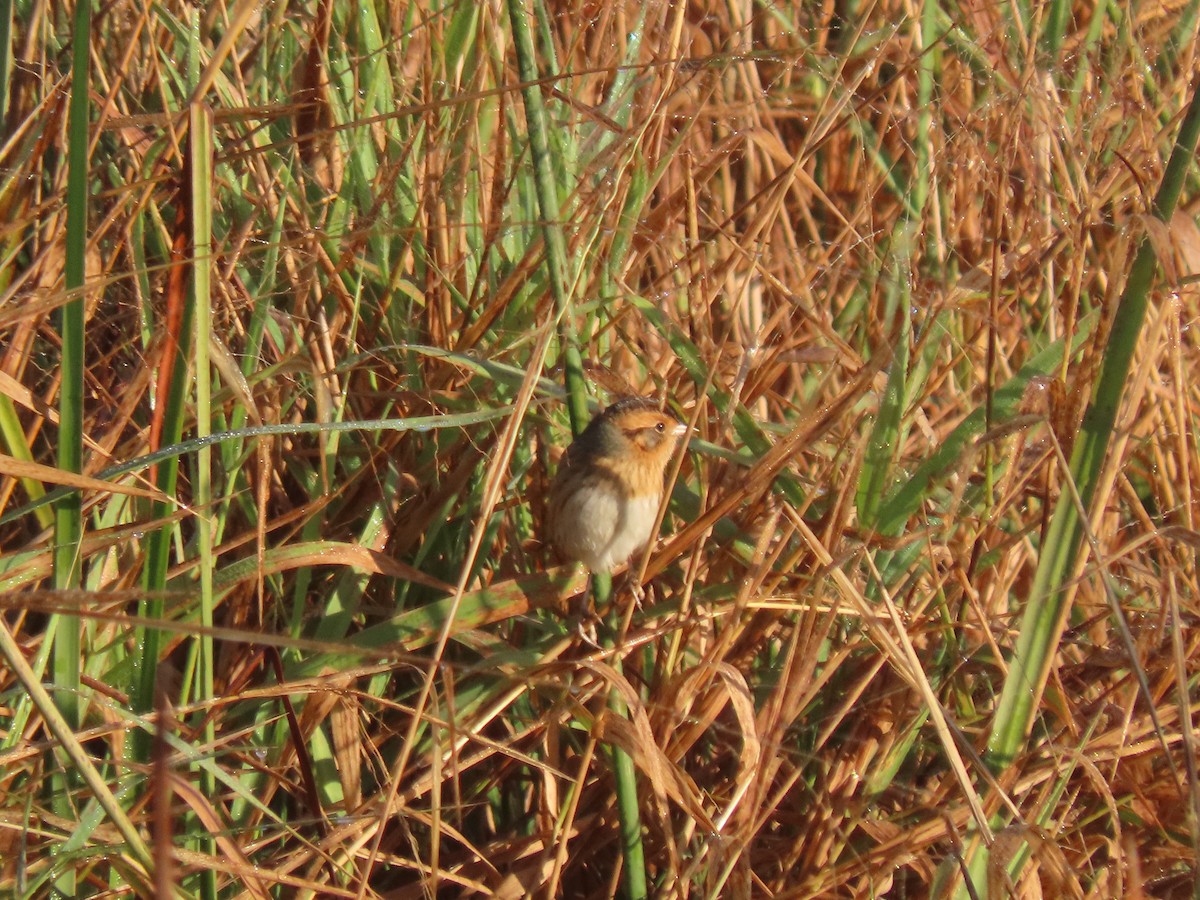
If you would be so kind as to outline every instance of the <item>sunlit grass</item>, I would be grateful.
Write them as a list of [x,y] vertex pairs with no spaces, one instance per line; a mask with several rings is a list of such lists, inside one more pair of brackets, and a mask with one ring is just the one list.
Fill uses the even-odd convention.
[[[916,896],[960,894],[968,871],[977,895],[1174,896],[1194,892],[1198,851],[1191,697],[1197,650],[1186,626],[1197,613],[1194,274],[1200,267],[1189,155],[1176,216],[1161,224],[1147,218],[1191,95],[1191,19],[1105,4],[973,6],[883,3],[845,17],[819,5],[354,5],[102,7],[92,15],[90,56],[79,53],[70,9],[0,9],[6,139],[0,146],[0,654],[0,894],[177,890],[184,896],[420,896]],[[538,532],[557,455],[597,406],[626,391],[658,396],[696,429],[677,473],[663,538],[645,562],[641,606],[619,576],[594,645],[568,613],[585,577],[553,560]],[[1104,376],[1116,430],[1078,486],[1064,468],[1114,336],[1133,354],[1129,377]],[[1064,617],[1036,615],[1050,569],[1043,539],[1079,487],[1097,503],[1077,561],[1053,569]],[[91,59],[85,144],[67,116],[72,60]],[[1141,333],[1113,316],[1133,271],[1151,274]],[[81,440],[80,474],[113,483],[111,491],[19,463],[69,469],[72,434]],[[83,173],[87,228],[70,217]],[[63,524],[72,502],[81,503],[81,534]],[[640,822],[641,856],[620,833]]]

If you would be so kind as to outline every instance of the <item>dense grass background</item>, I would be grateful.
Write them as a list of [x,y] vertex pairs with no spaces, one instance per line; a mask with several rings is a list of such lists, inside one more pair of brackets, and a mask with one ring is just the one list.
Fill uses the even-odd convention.
[[[1199,671],[1197,386],[1200,246],[1188,111],[1199,21],[1196,1],[1004,3],[333,3],[64,6],[0,1],[0,603],[0,893],[102,896],[610,896],[645,881],[651,897],[1200,896],[1194,706]],[[573,346],[598,404],[630,391],[659,397],[696,431],[672,478],[663,541],[631,566],[647,592],[639,608],[619,577],[595,647],[565,612],[584,575],[556,564],[537,536],[549,477],[570,433],[563,374],[575,372]],[[618,796],[640,816],[641,851],[621,838]]]

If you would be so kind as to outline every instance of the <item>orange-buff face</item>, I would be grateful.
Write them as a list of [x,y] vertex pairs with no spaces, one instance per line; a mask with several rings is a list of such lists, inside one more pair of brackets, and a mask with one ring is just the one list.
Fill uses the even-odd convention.
[[550,491],[547,536],[564,558],[582,561],[592,572],[611,572],[649,541],[662,497],[665,468],[687,428],[646,399],[631,397],[615,402],[595,418],[566,451]]

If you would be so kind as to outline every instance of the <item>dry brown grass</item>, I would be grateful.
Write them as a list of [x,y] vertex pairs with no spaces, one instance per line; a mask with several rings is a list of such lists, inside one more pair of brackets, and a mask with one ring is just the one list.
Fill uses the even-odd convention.
[[[48,591],[54,535],[32,511],[0,523],[4,622],[34,664],[55,629],[83,622],[85,716],[78,737],[158,856],[159,873],[202,895],[196,872],[213,868],[221,895],[604,897],[618,892],[621,862],[608,748],[623,747],[637,763],[648,869],[659,897],[949,896],[981,840],[971,798],[999,832],[992,862],[1023,845],[1034,860],[992,896],[1185,897],[1197,882],[1193,715],[1197,638],[1195,385],[1198,250],[1193,197],[1156,239],[1173,255],[1157,284],[1070,620],[1024,754],[993,777],[981,760],[1051,500],[1065,489],[1053,442],[1070,446],[1195,64],[1182,3],[1103,24],[1088,43],[1094,4],[1078,4],[1050,75],[1036,65],[1044,19],[1015,23],[1009,4],[946,6],[927,35],[909,5],[882,0],[843,20],[839,4],[546,4],[560,75],[545,81],[575,273],[573,317],[598,391],[655,393],[696,426],[661,542],[648,559],[641,610],[618,584],[619,659],[585,644],[559,610],[583,579],[556,567],[536,538],[549,472],[567,438],[553,359],[538,355],[552,319],[505,10],[379,3],[379,25],[319,3],[266,6],[244,19],[214,5],[199,28],[206,58],[231,39],[203,98],[215,111],[212,428],[430,418],[419,424],[238,437],[217,445],[211,509],[191,505],[197,455],[183,452],[177,506],[160,508],[113,491],[85,493],[84,596]],[[186,150],[186,10],[115,3],[94,20],[85,473],[92,476],[170,444],[168,309],[186,301],[192,206],[180,187]],[[54,313],[64,302],[66,15],[38,4],[18,10],[0,170],[0,389],[6,453],[54,465],[59,368]],[[12,673],[0,671],[0,887],[43,896],[52,875],[74,871],[80,894],[118,893],[138,881],[136,860],[116,831],[85,814],[90,792],[48,796],[57,743]],[[201,621],[196,516],[214,521],[214,630]],[[137,669],[161,663],[159,711],[138,702]],[[156,584],[147,550],[156,530],[173,536],[166,579]],[[0,478],[0,516],[28,504],[26,487]],[[1105,583],[1129,622],[1139,659],[1123,652]],[[165,627],[153,660],[132,638],[147,619]],[[216,638],[214,695],[203,692],[204,633]],[[1144,670],[1162,729],[1157,732],[1132,671]],[[989,417],[961,444],[951,434],[975,410]],[[606,92],[630,77],[629,115]],[[614,689],[633,709],[627,721],[607,709]],[[184,439],[195,434],[196,406],[180,406]],[[161,734],[157,746],[137,749],[142,729]],[[121,483],[149,487],[146,466]]]

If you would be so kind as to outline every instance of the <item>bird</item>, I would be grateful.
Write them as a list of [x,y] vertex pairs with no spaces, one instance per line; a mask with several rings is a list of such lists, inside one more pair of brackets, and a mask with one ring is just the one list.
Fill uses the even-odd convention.
[[617,400],[597,415],[567,449],[549,491],[546,532],[550,542],[566,560],[581,561],[593,573],[611,573],[649,542],[663,494],[665,469],[688,428],[645,397],[632,396]]

